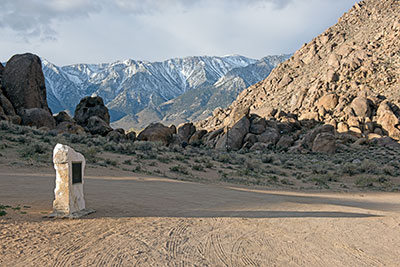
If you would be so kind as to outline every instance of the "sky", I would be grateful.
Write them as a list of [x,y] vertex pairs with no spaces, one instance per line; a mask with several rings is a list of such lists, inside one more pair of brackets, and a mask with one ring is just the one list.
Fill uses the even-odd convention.
[[129,59],[153,61],[161,61],[171,58],[191,56],[219,56],[237,54],[257,59],[268,55],[288,53],[293,53],[305,43],[337,22],[338,18],[355,4],[356,0],[0,0],[0,61],[5,62],[14,54],[30,52],[38,55],[57,65],[65,65],[79,63],[106,63]]

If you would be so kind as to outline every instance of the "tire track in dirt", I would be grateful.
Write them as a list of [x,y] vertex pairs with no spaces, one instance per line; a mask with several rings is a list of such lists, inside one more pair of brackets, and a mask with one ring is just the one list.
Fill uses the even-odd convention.
[[182,253],[183,247],[188,239],[186,235],[188,225],[187,221],[182,219],[178,222],[176,226],[171,229],[168,234],[168,239],[165,244],[165,247],[167,252],[167,256],[169,260],[169,265],[173,262],[179,262],[178,259],[178,254],[181,258],[182,257]]

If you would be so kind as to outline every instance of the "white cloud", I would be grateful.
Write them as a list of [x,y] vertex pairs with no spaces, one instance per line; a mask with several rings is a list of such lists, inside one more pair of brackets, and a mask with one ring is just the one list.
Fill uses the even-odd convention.
[[341,15],[354,4],[354,0],[96,0],[2,0],[2,7],[0,11],[0,59],[5,60],[15,53],[30,51],[38,54],[58,64],[85,62],[106,62],[128,58],[152,60],[162,60],[173,57],[180,57],[192,55],[221,55],[235,53],[258,58],[268,54],[293,52],[304,43],[336,22]]

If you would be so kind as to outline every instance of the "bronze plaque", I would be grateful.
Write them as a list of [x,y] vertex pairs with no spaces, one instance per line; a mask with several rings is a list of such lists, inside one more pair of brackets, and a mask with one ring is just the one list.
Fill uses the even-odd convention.
[[82,164],[83,163],[79,162],[74,163],[73,161],[72,166],[72,184],[78,183],[82,183]]

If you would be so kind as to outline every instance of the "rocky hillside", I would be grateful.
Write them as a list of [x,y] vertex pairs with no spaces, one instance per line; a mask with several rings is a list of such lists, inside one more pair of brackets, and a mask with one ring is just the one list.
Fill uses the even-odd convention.
[[218,110],[209,118],[197,124],[198,128],[213,130],[233,125],[245,115],[253,113],[265,118],[277,121],[298,120],[314,120],[330,124],[339,132],[349,132],[361,137],[388,135],[395,139],[400,140],[399,106],[400,102],[400,0],[366,0],[358,3],[340,18],[337,24],[330,28],[297,51],[291,58],[274,69],[267,79],[252,86],[242,92],[232,105],[223,110]]
[[162,62],[149,62],[129,60],[116,62],[111,64],[81,64],[59,67],[43,59],[43,71],[46,79],[47,97],[50,107],[54,113],[67,109],[71,114],[82,97],[94,94],[102,97],[110,112],[114,127],[134,128],[141,128],[152,122],[161,121],[167,124],[207,118],[217,106],[227,107],[233,101],[242,90],[255,83],[266,78],[273,68],[290,56],[284,55],[280,56],[271,56],[258,60],[251,59],[241,56],[209,57],[191,57],[180,59],[173,59]]

